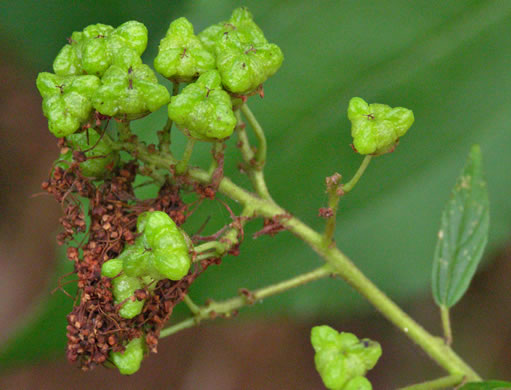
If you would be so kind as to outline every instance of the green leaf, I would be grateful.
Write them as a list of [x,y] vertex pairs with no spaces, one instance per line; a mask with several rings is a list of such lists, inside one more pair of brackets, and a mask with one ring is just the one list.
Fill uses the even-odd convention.
[[474,145],[470,152],[469,158],[462,173],[459,177],[443,212],[433,264],[432,285],[434,298],[437,304],[442,306],[451,307],[461,298],[466,291],[474,275],[481,258],[488,239],[489,223],[489,203],[487,186],[483,176],[481,151],[479,145]]
[[477,382],[473,382],[467,383],[458,390],[502,390],[511,389],[511,382],[500,381],[496,380],[489,380],[491,381]]

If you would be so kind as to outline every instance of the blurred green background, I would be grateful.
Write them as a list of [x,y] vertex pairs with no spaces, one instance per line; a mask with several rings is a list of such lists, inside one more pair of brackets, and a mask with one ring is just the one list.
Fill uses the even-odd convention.
[[[511,152],[511,114],[511,3],[507,1],[325,1],[114,1],[50,1],[38,2],[4,2],[0,7],[0,42],[3,48],[3,75],[10,81],[1,97],[4,107],[1,125],[7,151],[0,162],[7,162],[15,155],[13,138],[45,131],[43,126],[9,132],[14,111],[4,109],[12,100],[7,99],[23,85],[30,85],[27,93],[36,103],[27,114],[21,102],[19,116],[31,116],[44,125],[35,88],[35,77],[39,71],[50,71],[53,59],[72,32],[97,21],[115,26],[135,18],[148,26],[150,42],[143,59],[151,65],[159,43],[172,19],[185,15],[194,25],[197,33],[209,25],[228,18],[234,7],[247,5],[270,42],[278,43],[286,58],[280,71],[264,85],[265,98],[253,97],[248,102],[266,131],[269,147],[266,180],[276,202],[319,230],[325,222],[318,217],[318,209],[326,204],[324,178],[337,171],[349,179],[363,159],[351,151],[346,106],[352,95],[370,101],[411,108],[417,121],[394,153],[375,159],[354,192],[342,199],[336,237],[339,247],[389,295],[404,304],[429,292],[431,262],[441,211],[472,144],[481,144],[491,200],[491,231],[487,253],[494,253],[509,240],[511,229]],[[309,270],[321,263],[315,254],[286,231],[272,238],[265,236],[244,242],[240,256],[226,258],[221,266],[210,268],[191,289],[191,296],[199,302],[233,296],[239,287],[256,288]],[[0,367],[53,354],[60,355],[64,344],[65,316],[72,302],[59,293],[41,299],[36,307],[18,309],[15,315],[30,318],[11,326],[10,341],[0,348]],[[242,316],[262,315],[266,318],[343,319],[368,313],[369,306],[339,280],[323,281],[275,298],[244,312]],[[51,137],[44,135],[27,159],[35,165],[47,164],[58,154]],[[217,203],[212,202],[203,208],[189,227],[191,231],[209,216],[216,218],[216,225],[229,222],[228,216]],[[164,108],[135,126],[140,136],[155,139],[145,131],[163,127],[166,113]],[[248,182],[236,169],[238,155],[231,144],[231,152],[227,157],[226,173],[242,183]],[[36,183],[45,179],[44,170],[37,171],[31,187],[24,181],[27,195],[39,191]],[[4,189],[14,187],[16,176],[6,168],[3,172]],[[203,165],[211,155],[203,146],[193,162]],[[63,260],[56,274],[52,264],[54,279],[71,266]],[[178,156],[183,138],[178,136],[173,145]],[[1,269],[9,270],[8,257],[0,258]],[[47,224],[56,232],[57,215]],[[261,226],[251,224],[247,237]],[[37,211],[30,216],[34,220],[41,217]],[[49,207],[49,199],[37,207]],[[5,271],[0,278],[9,278]]]

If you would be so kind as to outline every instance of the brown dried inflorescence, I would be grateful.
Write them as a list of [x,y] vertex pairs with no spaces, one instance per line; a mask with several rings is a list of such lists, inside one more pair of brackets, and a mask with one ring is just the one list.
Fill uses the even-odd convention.
[[67,357],[72,362],[77,362],[82,369],[86,370],[106,361],[111,351],[122,351],[127,341],[144,335],[150,351],[156,352],[160,330],[171,315],[173,307],[182,300],[189,286],[202,271],[216,260],[205,261],[191,270],[189,274],[179,281],[160,280],[152,290],[139,290],[135,293],[137,298],[146,300],[142,313],[132,319],[125,319],[119,315],[119,305],[115,305],[111,290],[111,278],[101,277],[101,267],[104,262],[118,256],[127,244],[132,244],[136,237],[136,223],[138,215],[144,211],[155,210],[165,211],[179,226],[186,221],[187,207],[181,200],[180,189],[167,183],[163,185],[156,198],[142,201],[136,199],[132,185],[137,173],[137,164],[133,162],[125,164],[113,171],[111,177],[98,184],[80,174],[78,163],[74,162],[67,171],[60,167],[54,168],[49,180],[43,183],[42,187],[56,198],[63,208],[64,214],[60,221],[65,230],[58,237],[59,245],[67,242],[77,234],[86,232],[84,209],[77,196],[88,199],[90,222],[85,241],[76,247],[70,246],[67,250],[67,257],[74,262],[74,271],[77,275],[79,292],[75,306],[68,316],[67,336],[68,340]]

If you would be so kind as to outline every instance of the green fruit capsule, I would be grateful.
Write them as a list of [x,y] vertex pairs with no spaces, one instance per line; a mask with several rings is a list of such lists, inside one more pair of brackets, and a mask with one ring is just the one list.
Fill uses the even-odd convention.
[[196,78],[201,74],[207,71],[215,68],[215,56],[204,47],[199,39],[195,36],[192,24],[186,18],[182,17],[171,23],[166,35],[160,42],[158,54],[154,61],[154,69],[165,77],[178,82],[189,82]]
[[57,137],[63,137],[71,134],[78,130],[89,119],[92,109],[92,105],[91,98],[100,86],[100,80],[95,76],[76,76],[64,77],[42,71],[37,78],[36,85],[43,99],[43,114],[47,117],[49,130]]
[[188,248],[184,236],[171,218],[165,213],[158,210],[153,212],[147,212],[140,215],[137,222],[137,230],[142,233],[143,239],[148,247],[147,256],[147,265],[150,275],[157,280],[168,278],[172,280],[181,280],[188,272],[191,265],[191,260],[188,252]]
[[64,46],[57,56],[54,62],[53,67],[56,74],[65,76],[86,74],[95,75],[101,77],[114,62],[117,56],[124,50],[129,50],[136,56],[141,56],[147,45],[148,30],[142,23],[135,21],[128,21],[115,29],[111,26],[101,24],[97,24],[88,26],[81,32],[74,32],[71,37],[69,44]]
[[93,105],[96,110],[104,115],[122,117],[127,116],[128,119],[136,119],[156,110],[169,102],[170,98],[168,90],[163,86],[158,83],[156,76],[152,70],[146,65],[142,63],[141,59],[136,55],[132,49],[121,48],[115,57],[113,65],[109,67],[102,77],[102,86],[97,90],[93,100]]
[[168,107],[168,115],[184,133],[193,138],[200,140],[213,141],[227,138],[233,133],[236,123],[236,119],[233,112],[231,98],[221,87],[221,78],[219,74],[216,70],[211,70],[201,75],[196,82],[185,87],[180,94],[171,98],[171,102]]
[[80,169],[83,175],[89,177],[102,178],[108,173],[107,166],[115,164],[119,158],[118,153],[113,151],[110,145],[112,141],[107,134],[100,135],[96,130],[91,128],[79,133],[75,133],[65,137],[70,147],[74,150],[86,152],[85,153],[87,160],[80,163]]
[[392,108],[390,106],[382,104],[368,104],[362,98],[355,97],[350,100],[348,111],[348,117],[352,124],[351,134],[353,138],[353,144],[357,152],[361,154],[381,155],[393,151],[399,140],[408,130],[412,125],[414,121],[414,116],[412,111],[408,109],[400,107]]
[[311,331],[311,343],[315,351],[315,366],[323,381],[326,387],[333,390],[354,390],[358,389],[363,390],[372,390],[371,384],[364,377],[368,370],[372,369],[381,355],[381,348],[378,343],[367,339],[360,340],[353,334],[345,332],[340,333],[330,327],[324,325],[313,327]]
[[251,13],[244,7],[234,10],[230,20],[210,27],[201,33],[199,37],[203,43],[216,57],[216,65],[221,76],[224,87],[231,92],[239,94],[248,94],[256,89],[279,69],[284,59],[282,52],[277,45],[268,43],[259,27],[253,21]]
[[281,50],[277,45],[268,43],[257,44],[249,43],[244,43],[236,32],[232,32],[223,36],[216,46],[217,66],[221,76],[224,87],[231,92],[239,94],[248,94],[256,89],[278,70],[282,64],[284,58]]
[[146,351],[146,347],[144,337],[132,339],[126,346],[124,352],[110,352],[110,358],[115,366],[118,368],[120,373],[124,375],[129,375],[133,374],[139,370],[143,358]]
[[164,248],[155,249],[154,252],[151,263],[152,267],[157,271],[158,279],[166,278],[172,280],[179,280],[187,275],[191,264],[188,250],[183,248],[166,247]]

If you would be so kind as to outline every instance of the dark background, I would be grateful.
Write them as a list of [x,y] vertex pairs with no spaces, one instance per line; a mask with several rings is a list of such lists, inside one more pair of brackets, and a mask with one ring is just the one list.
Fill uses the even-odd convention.
[[[286,58],[280,71],[265,84],[265,99],[252,98],[249,103],[266,131],[269,143],[267,181],[275,200],[318,230],[323,224],[316,211],[325,204],[324,177],[338,171],[346,177],[352,175],[362,158],[351,151],[346,106],[351,96],[413,109],[417,121],[393,154],[377,158],[353,193],[342,200],[336,242],[384,291],[404,305],[406,310],[433,332],[440,333],[439,316],[430,297],[431,260],[442,208],[473,142],[481,144],[491,199],[491,233],[483,267],[467,296],[453,311],[454,346],[481,375],[511,380],[509,293],[511,212],[510,192],[511,98],[511,3],[504,1],[344,1],[334,2],[284,1],[114,1],[99,3],[85,1],[5,2],[0,6],[0,42],[2,49],[0,96],[0,339],[0,389],[111,388],[242,389],[301,389],[322,388],[314,369],[308,335],[312,325],[323,323],[381,341],[385,353],[370,377],[376,389],[386,389],[443,375],[427,357],[340,281],[321,281],[244,310],[237,319],[206,324],[161,341],[159,353],[146,360],[138,374],[123,379],[114,371],[101,368],[83,374],[63,359],[65,316],[71,301],[60,293],[48,295],[56,278],[71,266],[56,251],[54,238],[58,228],[59,206],[47,196],[36,196],[57,153],[55,139],[47,130],[35,84],[37,72],[50,71],[53,59],[71,32],[100,21],[115,26],[133,18],[147,24],[150,42],[143,59],[150,65],[170,21],[184,14],[198,31],[229,16],[233,8],[247,4],[270,41],[280,45]],[[311,269],[321,263],[314,253],[287,232],[244,242],[240,257],[231,257],[199,279],[189,293],[198,301],[231,297],[239,287],[257,288]],[[138,134],[152,140],[146,129],[160,129],[166,119],[164,108],[137,125]],[[214,203],[200,211],[215,218],[217,225],[228,222],[228,215]],[[227,172],[242,183],[246,181],[235,170],[237,154],[227,158]],[[202,164],[210,156],[205,147],[200,150],[194,163]],[[179,155],[183,137],[174,140],[175,153]]]

